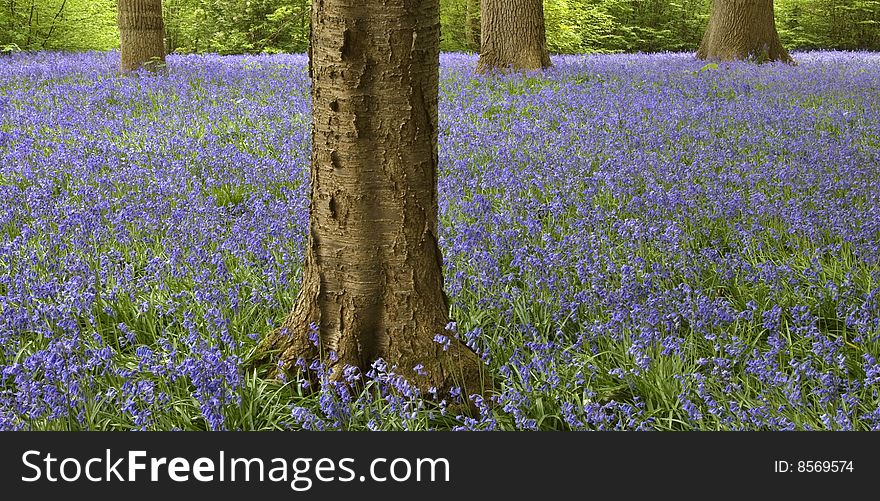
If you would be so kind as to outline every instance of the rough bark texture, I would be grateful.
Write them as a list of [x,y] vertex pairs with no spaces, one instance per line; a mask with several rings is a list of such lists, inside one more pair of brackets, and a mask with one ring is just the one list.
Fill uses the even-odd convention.
[[759,62],[778,61],[792,63],[793,61],[781,43],[775,25],[773,0],[713,0],[711,8],[709,23],[697,53],[697,58],[728,61],[751,59]]
[[[276,354],[286,369],[301,358],[309,362],[319,358],[332,369],[330,380],[341,380],[346,364],[366,370],[379,357],[423,391],[433,387],[443,393],[457,386],[469,393],[482,393],[482,365],[476,354],[446,331],[449,307],[443,290],[442,259],[438,246],[437,147],[439,60],[439,6],[437,0],[325,0],[313,2],[310,59],[313,104],[310,224],[302,285],[295,306],[282,327],[268,337],[263,347]],[[309,340],[309,325],[318,326],[319,348]],[[433,338],[443,334],[453,339],[447,351]]]
[[120,66],[122,71],[131,71],[142,67],[152,70],[159,69],[165,62],[164,27],[162,16],[162,0],[118,0],[118,24],[120,32]]
[[481,51],[477,68],[477,72],[487,72],[495,69],[506,70],[534,70],[548,68],[551,64],[546,44],[545,25],[542,0],[483,0],[481,11]]

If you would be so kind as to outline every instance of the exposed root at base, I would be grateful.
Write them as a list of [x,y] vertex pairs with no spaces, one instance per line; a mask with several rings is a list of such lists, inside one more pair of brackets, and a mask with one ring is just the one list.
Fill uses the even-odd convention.
[[[452,338],[446,348],[436,343],[431,353],[423,354],[388,356],[383,359],[388,372],[400,376],[417,389],[422,397],[450,402],[446,409],[452,413],[463,413],[478,417],[480,410],[470,396],[477,395],[483,397],[485,403],[491,405],[490,395],[494,390],[494,381],[477,354],[459,340]],[[307,375],[312,390],[320,388],[319,371],[309,369],[316,360],[321,363],[327,380],[333,382],[345,382],[345,369],[350,366],[357,367],[363,376],[374,369],[352,360],[343,360],[323,352],[304,335],[291,335],[289,330],[283,327],[274,331],[264,339],[251,363],[251,367],[272,367],[271,377],[285,378],[298,372]]]

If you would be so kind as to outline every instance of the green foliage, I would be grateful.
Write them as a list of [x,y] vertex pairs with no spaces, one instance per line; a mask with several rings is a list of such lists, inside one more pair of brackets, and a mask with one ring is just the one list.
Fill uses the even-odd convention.
[[717,70],[720,66],[716,63],[709,63],[705,65],[698,71],[701,72]]
[[116,23],[116,0],[0,0],[0,53],[22,50],[105,50],[119,46],[119,35]]
[[880,0],[777,0],[776,5],[777,26],[782,42],[787,46],[808,49],[831,48],[850,50],[864,49],[880,50]]
[[223,54],[242,53],[260,53],[305,52],[308,44],[309,14],[310,4],[308,0],[164,0],[166,30],[169,52],[196,53],[206,52]]
[[441,40],[441,50],[448,52],[479,52],[480,22],[480,0],[440,0]]
[[[699,44],[708,19],[710,0],[543,0],[548,48],[554,53],[694,51]],[[163,0],[168,52],[191,53],[255,53],[304,52],[308,45],[310,0]],[[0,0],[0,54],[21,50],[61,49],[66,50],[105,50],[118,47],[119,37],[116,21],[116,0]],[[880,50],[880,0],[775,0],[777,28],[783,43],[789,50],[810,49]],[[440,0],[441,51],[475,52],[479,45],[479,0]]]
[[[554,53],[693,51],[698,47],[708,20],[711,0],[543,0],[548,49]],[[775,0],[777,28],[784,45],[789,49],[857,49],[880,50],[880,0]],[[446,51],[467,51],[465,32],[468,0],[441,0],[442,49]]]
[[620,50],[629,51],[653,52],[660,51],[691,51],[697,48],[708,20],[710,0],[617,0],[611,12],[612,16],[619,21],[619,36],[624,45]]
[[547,34],[548,49],[552,52],[559,53],[603,52],[615,52],[620,44],[619,35],[614,17],[602,7],[599,2],[593,2],[578,0],[553,0],[545,3],[545,26]]

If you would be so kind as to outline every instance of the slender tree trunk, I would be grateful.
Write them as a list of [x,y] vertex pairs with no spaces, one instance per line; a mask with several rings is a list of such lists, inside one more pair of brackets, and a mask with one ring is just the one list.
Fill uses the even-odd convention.
[[26,46],[29,50],[31,41],[32,33],[34,29],[34,22],[35,4],[34,0],[31,0],[30,12],[28,19],[28,31],[27,40],[25,44],[25,48]]
[[468,50],[480,53],[480,33],[481,31],[480,26],[481,4],[480,0],[466,0],[466,6],[465,35]]
[[178,30],[174,28],[179,26],[180,9],[178,4],[172,4],[172,8],[169,8],[167,2],[163,8],[163,28],[165,31],[165,37],[167,41],[165,49],[168,54],[173,53],[177,48],[177,40]]
[[120,50],[121,62],[120,66],[122,71],[131,71],[142,67],[152,70],[160,68],[165,63],[164,25],[162,17],[162,0],[118,0],[118,24],[120,32]]
[[494,69],[533,70],[548,68],[551,64],[546,44],[545,25],[542,0],[483,0],[481,11],[481,51],[477,68],[477,72],[486,72]]
[[41,46],[41,49],[45,49],[46,45],[49,41],[55,29],[59,16],[63,20],[62,14],[66,5],[66,0],[63,0],[60,7],[52,21],[50,28]]
[[[439,4],[437,0],[327,0],[312,2],[310,58],[313,103],[310,219],[302,285],[294,308],[281,328],[268,336],[263,345],[264,353],[279,353],[282,366],[287,369],[300,358],[308,362],[321,359],[332,371],[330,380],[341,380],[346,365],[366,371],[378,357],[424,392],[433,387],[443,392],[457,386],[470,393],[481,393],[481,363],[474,352],[453,338],[447,350],[433,338],[438,335],[453,336],[445,329],[449,321],[447,300],[443,288],[442,261],[437,242],[438,221],[437,168],[439,53]],[[310,326],[317,326],[318,347],[310,338]]]
[[712,0],[709,23],[696,56],[701,59],[736,60],[753,59],[760,62],[777,61],[793,63],[793,61],[781,43],[775,25],[773,0]]

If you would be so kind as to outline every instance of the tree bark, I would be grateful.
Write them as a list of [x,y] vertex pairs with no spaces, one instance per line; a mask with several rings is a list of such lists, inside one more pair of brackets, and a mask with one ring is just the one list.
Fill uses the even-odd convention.
[[[300,359],[310,362],[319,359],[331,369],[330,380],[341,380],[346,365],[366,371],[378,357],[425,393],[433,387],[442,392],[457,387],[468,393],[482,393],[482,365],[476,354],[446,331],[449,308],[443,288],[442,259],[437,243],[438,221],[437,168],[439,56],[439,3],[435,0],[326,0],[312,2],[310,58],[313,110],[309,232],[302,283],[295,305],[282,327],[268,336],[263,345],[264,353],[277,353],[284,370]],[[447,350],[433,338],[441,334],[453,339]],[[310,325],[317,326],[318,347],[309,339]]]
[[497,69],[504,70],[534,70],[546,68],[551,65],[546,43],[545,24],[542,0],[483,0],[481,10],[481,51],[477,71],[483,73]]
[[773,0],[712,0],[709,23],[697,53],[697,58],[728,61],[752,59],[759,62],[778,61],[793,63],[792,59],[781,43],[775,25]]
[[156,70],[163,66],[165,62],[164,27],[162,15],[162,0],[118,0],[118,24],[120,32],[120,69],[125,72],[135,70],[142,67],[151,70]]

